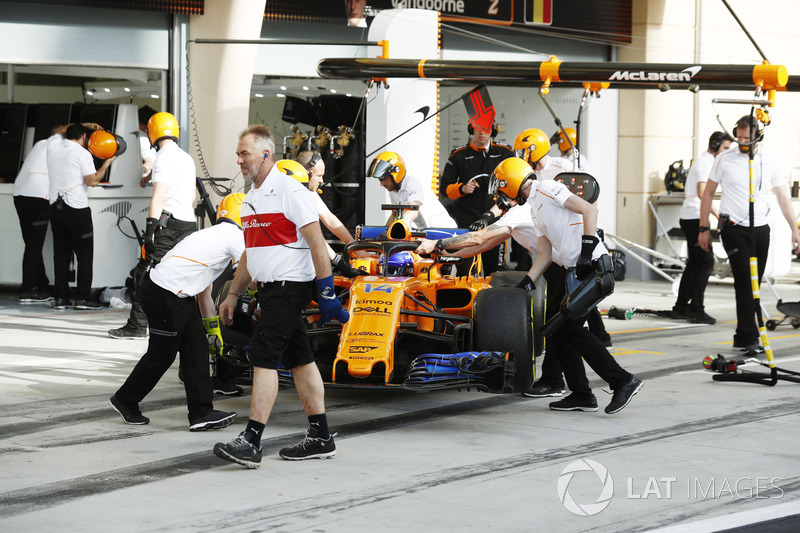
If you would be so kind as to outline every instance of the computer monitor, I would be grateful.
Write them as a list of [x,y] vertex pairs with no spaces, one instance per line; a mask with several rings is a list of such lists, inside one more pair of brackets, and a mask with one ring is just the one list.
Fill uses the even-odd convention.
[[0,182],[13,183],[19,171],[22,160],[23,145],[27,116],[27,104],[0,104]]

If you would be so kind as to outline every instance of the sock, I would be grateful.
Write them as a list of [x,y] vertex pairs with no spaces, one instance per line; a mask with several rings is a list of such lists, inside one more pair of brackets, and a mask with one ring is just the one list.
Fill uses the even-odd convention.
[[327,440],[330,436],[326,414],[320,414],[308,416],[309,423],[312,428],[316,429],[317,433],[317,438],[322,438],[320,439]]
[[265,424],[249,419],[245,433],[248,439],[255,447],[259,449],[261,448],[260,443],[263,432],[265,428]]

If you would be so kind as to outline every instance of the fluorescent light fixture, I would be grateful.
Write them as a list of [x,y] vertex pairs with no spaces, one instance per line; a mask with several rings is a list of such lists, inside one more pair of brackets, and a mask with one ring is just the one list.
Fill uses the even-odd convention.
[[154,99],[158,99],[161,97],[157,94],[151,94],[150,97]]
[[275,95],[279,98],[285,98],[286,96],[286,95],[282,93],[278,93]]
[[262,98],[265,96],[261,93],[254,93],[254,97],[258,98]]
[[109,88],[104,88],[104,92],[109,93],[111,92]]
[[334,89],[330,89],[330,92],[334,94],[336,94],[337,91]]
[[92,96],[94,94],[91,90],[87,90],[86,93],[87,95]]
[[127,87],[124,87],[124,91],[127,93],[131,92],[131,89]]
[[284,85],[280,86],[280,88],[283,92],[284,91],[286,90],[286,86],[282,86]]
[[302,89],[306,91],[309,89],[307,86],[303,86]]

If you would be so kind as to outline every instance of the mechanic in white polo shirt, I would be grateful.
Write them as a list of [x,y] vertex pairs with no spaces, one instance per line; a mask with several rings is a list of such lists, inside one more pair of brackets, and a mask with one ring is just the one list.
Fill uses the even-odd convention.
[[[750,257],[757,258],[759,286],[763,276],[770,244],[770,229],[767,219],[768,205],[767,196],[771,187],[782,213],[792,232],[792,250],[796,255],[800,250],[800,237],[786,179],[780,173],[777,159],[764,151],[759,144],[763,135],[760,123],[755,117],[746,114],[737,121],[734,132],[738,146],[719,154],[713,164],[707,184],[701,198],[698,243],[704,251],[711,251],[711,239],[709,221],[712,201],[718,185],[723,185],[719,207],[722,243],[727,253],[733,276],[737,315],[737,325],[733,339],[733,346],[754,355],[765,351],[758,343],[759,333],[755,317],[755,304],[752,289],[750,269]],[[754,217],[752,230],[750,229],[749,208],[750,185],[749,172],[749,161],[751,149],[753,153],[754,189]],[[751,231],[755,234],[751,242]]]
[[209,366],[207,338],[201,315],[208,317],[215,315],[212,292],[213,283],[232,261],[237,263],[244,250],[244,238],[241,228],[240,211],[245,194],[237,193],[224,197],[218,209],[216,225],[194,233],[183,240],[165,255],[157,266],[146,274],[140,287],[140,301],[149,323],[151,332],[147,350],[124,383],[110,399],[111,407],[119,413],[126,423],[134,425],[149,424],[149,419],[140,412],[139,404],[153,389],[175,360],[176,355],[180,353],[180,375],[186,391],[190,432],[225,428],[234,421],[236,413],[213,410],[213,392]]
[[88,199],[88,187],[95,187],[101,182],[116,156],[106,159],[99,169],[95,169],[92,155],[87,149],[89,137],[94,129],[77,122],[67,127],[64,140],[55,135],[47,141],[47,167],[50,181],[49,194],[51,227],[53,238],[55,286],[55,309],[71,308],[69,280],[69,267],[73,252],[77,259],[77,295],[75,309],[97,309],[103,306],[91,299],[91,288],[93,273],[94,234],[92,217]]
[[[309,190],[296,179],[282,172],[276,163],[274,138],[268,125],[252,125],[241,133],[236,153],[243,177],[254,185],[247,194],[241,211],[246,247],[227,297],[219,307],[220,318],[227,325],[231,324],[237,297],[252,279],[259,282],[258,302],[261,308],[261,315],[253,336],[250,355],[253,371],[252,401],[246,429],[232,442],[215,444],[214,453],[222,459],[251,468],[260,466],[262,453],[261,440],[277,395],[279,364],[291,371],[310,426],[304,439],[297,444],[280,450],[279,455],[288,460],[334,457],[336,450],[333,436],[329,431],[324,402],[324,387],[305,328],[303,312],[311,302],[316,284],[321,325],[334,319],[344,323],[350,318],[336,296],[328,253],[319,223],[319,213],[309,198]],[[302,171],[302,165],[291,161]]]

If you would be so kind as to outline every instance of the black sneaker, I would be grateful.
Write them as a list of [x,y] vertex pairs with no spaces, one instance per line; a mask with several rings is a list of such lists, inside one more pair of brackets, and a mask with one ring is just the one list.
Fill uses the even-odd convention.
[[596,398],[593,393],[589,398],[580,398],[573,393],[563,399],[549,404],[549,408],[552,410],[563,411],[577,411],[594,412],[598,410],[598,404]]
[[68,309],[72,308],[72,303],[70,300],[63,298],[56,298],[55,301],[54,308],[59,310]]
[[100,303],[95,301],[85,300],[76,300],[74,305],[74,309],[83,310],[95,310],[102,309],[104,306]]
[[613,414],[618,412],[628,405],[634,395],[637,394],[643,385],[643,381],[634,375],[631,374],[630,380],[623,385],[614,390],[611,402],[605,407],[605,413],[609,414]]
[[765,354],[765,350],[762,346],[757,343],[746,347],[742,350],[745,352],[744,355],[750,357],[754,357]]
[[301,460],[317,458],[322,459],[335,457],[336,449],[332,433],[328,439],[316,438],[317,430],[313,428],[309,428],[306,432],[306,436],[300,443],[288,448],[281,449],[279,454],[283,459],[290,460]]
[[246,432],[242,432],[237,438],[228,443],[216,443],[213,449],[215,455],[225,460],[239,464],[252,469],[258,468],[260,465],[262,454],[261,448],[257,448],[246,439]]
[[239,396],[244,394],[244,389],[241,387],[230,381],[223,382],[219,380],[215,377],[216,378],[212,378],[212,385],[214,394],[219,394],[227,396]]
[[127,324],[125,326],[117,329],[108,330],[108,335],[113,338],[118,339],[145,339],[149,336],[146,328],[137,328]]
[[134,409],[128,408],[120,403],[116,396],[112,396],[109,401],[111,407],[121,416],[125,423],[132,425],[144,425],[148,424],[150,420],[142,414],[138,408],[138,406]]
[[688,321],[692,323],[703,324],[707,324],[711,325],[716,324],[717,320],[709,315],[703,310],[699,311],[695,311],[691,312],[688,317]]
[[190,422],[189,430],[193,432],[200,431],[220,429],[228,426],[233,423],[236,417],[236,412],[224,412],[216,410],[212,410],[207,414]]
[[523,395],[529,397],[534,398],[555,397],[559,397],[564,394],[565,390],[564,386],[554,387],[548,384],[542,383],[537,381],[527,390],[523,392]]
[[687,319],[690,313],[688,307],[678,306],[673,306],[673,307],[670,313],[670,319],[674,319],[678,320],[683,319]]
[[19,299],[19,304],[25,304],[46,303],[52,301],[53,297],[47,294],[41,293],[37,291],[21,293]]

